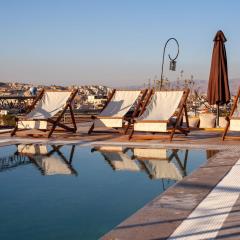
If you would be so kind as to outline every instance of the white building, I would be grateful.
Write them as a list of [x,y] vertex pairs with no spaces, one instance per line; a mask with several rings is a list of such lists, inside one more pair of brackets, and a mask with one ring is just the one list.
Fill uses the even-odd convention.
[[92,105],[97,109],[98,108],[102,108],[106,102],[107,101],[107,97],[105,96],[89,95],[87,99],[87,102]]

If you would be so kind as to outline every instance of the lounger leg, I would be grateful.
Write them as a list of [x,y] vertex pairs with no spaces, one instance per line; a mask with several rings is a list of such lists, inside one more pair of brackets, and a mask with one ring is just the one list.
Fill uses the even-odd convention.
[[228,121],[226,126],[222,137],[222,141],[224,141],[230,125],[230,120]]
[[56,124],[54,124],[51,129],[48,135],[48,138],[50,138],[52,134],[56,127]]
[[53,123],[53,125],[48,135],[48,138],[50,138],[53,132],[56,128],[58,126],[59,126],[69,131],[74,132],[75,132],[75,129],[73,128],[71,128],[62,124],[58,122],[54,122],[56,123]]
[[188,131],[183,128],[179,126],[177,128],[180,132],[186,136],[188,135]]
[[185,105],[184,109],[185,117],[187,128],[188,132],[190,130],[189,123],[188,114],[187,113],[187,109]]
[[172,129],[170,136],[170,141],[172,141],[173,137],[175,132],[176,126]]
[[133,128],[130,133],[128,139],[128,140],[132,140],[131,139],[134,133],[134,128]]
[[115,128],[114,129],[118,131],[119,134],[124,135],[125,133],[125,132],[124,128],[119,128],[121,129]]
[[89,136],[92,132],[94,128],[94,123],[93,123],[88,132],[88,134]]
[[74,132],[78,131],[77,130],[76,122],[75,119],[72,107],[69,103],[69,107],[72,121],[74,129]]
[[124,135],[126,135],[131,124],[129,123],[131,122],[129,122],[124,132]]
[[15,135],[17,130],[18,130],[18,126],[15,126],[15,127],[11,133],[11,137]]
[[11,133],[11,137],[15,135],[17,130],[18,130],[18,119],[16,119],[16,126],[15,127]]

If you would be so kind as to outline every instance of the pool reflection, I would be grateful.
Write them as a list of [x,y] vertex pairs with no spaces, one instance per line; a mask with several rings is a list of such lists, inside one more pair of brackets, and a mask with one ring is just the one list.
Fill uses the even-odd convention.
[[[70,145],[32,145],[20,144],[1,147],[0,152],[0,180],[1,196],[0,239],[11,240],[18,238],[27,240],[38,239],[52,239],[53,235],[57,239],[98,239],[115,226],[173,185],[177,181],[190,173],[206,162],[206,151],[198,150],[147,149],[142,147],[128,148],[123,147],[99,146],[94,148]],[[208,152],[209,158],[215,152]],[[11,230],[14,225],[14,231]],[[79,172],[78,176],[74,177]]]
[[[150,179],[157,179],[178,181],[187,175],[186,166],[187,168],[188,154],[188,150],[182,150],[172,149],[174,150],[162,149],[132,148],[127,148],[116,146],[99,146],[92,148],[91,152],[99,152],[106,162],[107,161],[113,170],[117,171],[121,170],[122,171],[145,172]],[[181,158],[179,155],[179,151],[180,152]]]
[[0,160],[0,171],[8,170],[28,164],[34,164],[40,171],[43,175],[77,175],[77,171],[72,167],[72,160],[74,156],[75,145],[72,145],[71,148],[70,155],[68,159],[61,151],[62,145],[54,146],[56,145],[40,145],[23,144],[16,145],[16,149],[15,153],[9,156],[3,157]]
[[95,152],[95,151],[99,152],[112,168],[113,170],[120,171],[118,170],[127,171],[132,171],[134,172],[141,171],[141,168],[137,161],[133,160],[132,159],[127,153],[129,149],[127,148],[119,147],[105,146],[102,146],[98,147],[92,148],[91,152]]

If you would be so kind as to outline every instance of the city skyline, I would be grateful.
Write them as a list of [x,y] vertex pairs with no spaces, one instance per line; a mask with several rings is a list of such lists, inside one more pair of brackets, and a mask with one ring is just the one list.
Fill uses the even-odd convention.
[[[9,1],[0,3],[0,24],[2,35],[0,39],[0,81],[16,81],[37,84],[76,85],[96,84],[112,86],[120,86],[141,85],[149,79],[160,78],[163,47],[168,37],[175,37],[179,41],[180,49],[176,72],[169,72],[167,54],[165,61],[164,75],[174,82],[180,74],[180,70],[184,70],[184,78],[189,78],[192,74],[195,79],[208,80],[214,36],[219,29],[223,30],[227,38],[226,47],[228,58],[229,78],[237,79],[240,73],[239,67],[240,63],[240,32],[237,25],[240,19],[238,12],[240,5],[237,1],[216,0],[210,1],[193,2],[188,0],[167,2],[153,1],[123,1],[119,2],[107,1],[40,1],[25,1]],[[175,45],[170,45],[167,51],[175,55]]]

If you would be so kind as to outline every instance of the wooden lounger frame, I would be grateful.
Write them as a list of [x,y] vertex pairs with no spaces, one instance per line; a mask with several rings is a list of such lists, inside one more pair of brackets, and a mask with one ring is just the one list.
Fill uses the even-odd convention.
[[[169,133],[169,136],[163,135],[165,136],[158,136],[158,138],[163,139],[169,138],[170,141],[172,141],[173,137],[177,130],[181,133],[187,136],[190,130],[189,126],[189,122],[187,112],[187,108],[186,104],[187,100],[190,90],[189,89],[183,90],[183,95],[179,105],[179,111],[177,115],[176,121],[172,129],[165,133]],[[135,131],[134,130],[134,123],[138,122],[147,123],[168,123],[171,121],[169,120],[142,120],[134,119],[133,122],[133,126],[131,131],[129,135],[129,139],[130,141]],[[152,91],[154,90],[150,91],[147,97],[145,104],[142,109],[143,110],[139,116],[141,116],[141,115],[145,110],[150,101],[151,97],[153,96],[155,92],[159,92],[157,91]],[[185,115],[186,123],[186,127],[183,128],[181,125],[183,115]],[[154,133],[159,133],[157,132],[151,132]],[[144,137],[145,136],[141,137],[143,139]]]
[[[73,100],[75,97],[78,91],[78,89],[74,89],[66,102],[66,103],[65,107],[60,111],[59,110],[59,114],[56,119],[51,118],[43,119],[29,119],[23,116],[23,117],[16,118],[16,125],[12,132],[11,131],[11,136],[14,136],[18,130],[33,130],[31,129],[18,129],[18,122],[21,121],[27,120],[34,121],[46,121],[53,126],[49,129],[49,132],[47,136],[48,138],[52,135],[56,128],[56,127],[60,127],[66,130],[66,131],[75,132],[76,132],[77,128],[75,119],[72,107],[71,105]],[[28,109],[27,114],[31,112],[35,107],[37,103],[41,100],[44,95],[45,92],[62,92],[64,91],[46,90],[43,89],[35,99],[32,104]],[[74,127],[70,127],[60,122],[63,117],[65,113],[68,109],[69,109],[73,126]],[[44,130],[42,131],[46,131],[48,130]],[[37,129],[40,130],[42,129]]]
[[240,139],[240,136],[226,136],[230,126],[230,123],[231,119],[239,119],[240,121],[240,117],[233,117],[233,115],[236,109],[238,104],[238,100],[240,96],[240,86],[237,93],[237,95],[235,97],[233,105],[230,113],[228,117],[226,117],[227,123],[222,136],[222,140],[224,141],[226,139],[232,139],[232,140],[236,139]]
[[[94,130],[94,120],[97,119],[105,119],[103,118],[110,119],[122,119],[122,123],[124,120],[128,121],[128,123],[126,129],[122,132],[125,134],[126,134],[131,124],[132,119],[133,119],[136,117],[142,112],[141,109],[142,108],[144,104],[144,100],[147,94],[148,90],[148,89],[141,90],[142,97],[138,100],[137,100],[138,102],[132,114],[129,118],[126,118],[126,116],[120,117],[103,116],[97,115],[99,116],[91,116],[92,120],[93,118],[93,123],[88,132],[89,136],[92,132],[109,132],[109,130],[107,131],[98,131]],[[113,89],[113,90],[109,96],[107,101],[106,101],[105,105],[101,111],[102,112],[107,106],[112,99],[116,91],[140,91],[138,90],[121,90]],[[121,129],[124,129],[124,125],[122,125]],[[117,129],[119,128],[114,128]]]

